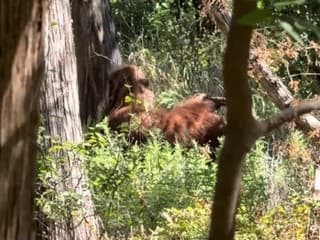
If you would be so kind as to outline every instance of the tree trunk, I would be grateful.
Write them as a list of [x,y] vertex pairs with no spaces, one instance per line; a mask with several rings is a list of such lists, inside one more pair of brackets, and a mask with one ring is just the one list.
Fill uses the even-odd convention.
[[[296,104],[297,101],[289,90],[277,75],[272,72],[270,68],[256,53],[256,51],[251,51],[250,58],[250,67],[252,70],[253,74],[259,81],[262,87],[267,93],[269,98],[278,108],[282,110],[292,105]],[[311,135],[312,137],[313,143],[318,150],[320,146],[320,121],[310,113],[308,113],[294,119],[296,124],[297,124],[298,128],[302,130],[307,136]],[[226,7],[221,1],[214,1],[213,4],[208,4],[209,8],[206,9],[209,16],[211,16],[212,20],[216,22],[219,29],[226,35],[228,34],[230,28],[229,21],[230,17],[228,17],[229,14]],[[320,178],[317,178],[316,176],[320,174],[320,154],[317,150],[313,152],[313,160],[315,163],[315,184],[314,185],[315,195],[317,199],[320,191],[316,186],[320,186]]]
[[227,122],[225,142],[222,151],[218,167],[216,188],[212,213],[212,219],[209,238],[211,240],[230,240],[234,239],[235,227],[235,216],[242,174],[242,168],[245,157],[254,142],[255,121],[252,115],[251,109],[252,105],[247,73],[249,57],[249,48],[252,31],[252,27],[239,24],[238,21],[241,17],[255,9],[256,1],[234,0],[234,5],[232,21],[228,38],[226,52],[224,57],[223,70],[224,83],[226,94],[227,110]]
[[260,137],[279,127],[283,124],[311,111],[320,109],[320,100],[304,101],[295,105],[290,105],[280,112],[268,119],[258,121],[253,117],[252,112],[251,95],[248,80],[247,70],[249,63],[249,55],[250,41],[252,33],[252,26],[242,25],[238,21],[245,15],[256,10],[256,1],[238,0],[233,1],[234,7],[230,30],[228,36],[226,52],[224,58],[223,73],[227,104],[227,119],[226,136],[225,141],[218,164],[217,180],[211,218],[211,223],[209,239],[230,240],[234,239],[235,229],[235,219],[238,199],[241,181],[243,164],[246,154],[251,148],[256,140]]
[[[67,0],[52,0],[49,9],[48,23],[46,31],[45,46],[46,59],[45,64],[45,80],[43,86],[43,90],[42,109],[46,123],[45,125],[47,133],[52,139],[62,143],[67,141],[74,143],[79,143],[82,139],[82,130],[80,120],[78,89],[75,50],[72,31],[70,2]],[[87,174],[83,168],[83,162],[78,158],[65,152],[62,152],[56,155],[56,164],[62,181],[56,185],[56,190],[58,194],[67,191],[76,193],[80,197],[78,202],[79,206],[76,212],[68,208],[68,218],[60,222],[55,222],[50,234],[50,239],[75,239],[79,240],[90,239],[98,239],[99,235],[99,228],[97,219],[94,214],[94,207],[89,188]]]
[[111,13],[111,8],[109,0],[93,0],[89,1],[82,0],[72,1],[72,11],[75,39],[77,60],[80,103],[81,122],[87,124],[98,121],[108,113],[109,91],[109,86],[108,75],[113,65],[120,65],[122,62],[120,52],[115,39],[115,28]]
[[1,78],[0,83],[0,201],[0,239],[4,240],[25,239],[34,239],[33,216],[34,184],[36,169],[36,144],[39,110],[39,94],[40,86],[43,75],[43,19],[46,11],[44,1],[40,0],[20,1],[5,0],[0,2],[0,74]]

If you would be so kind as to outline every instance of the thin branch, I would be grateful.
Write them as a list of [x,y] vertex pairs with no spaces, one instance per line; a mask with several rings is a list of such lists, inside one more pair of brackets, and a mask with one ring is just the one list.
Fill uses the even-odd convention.
[[105,60],[106,60],[112,64],[115,64],[113,60],[110,58],[102,54],[100,54],[94,51],[94,55],[98,57],[100,57]]
[[281,78],[283,79],[296,77],[303,76],[320,76],[320,73],[319,73],[313,72],[315,73],[303,73],[291,74],[287,74],[289,75]]
[[315,99],[311,100],[307,100],[300,103],[298,105],[292,106],[283,110],[270,118],[259,122],[261,132],[261,136],[266,134],[277,128],[278,128],[285,123],[290,121],[302,115],[310,112],[316,110],[320,110],[320,99]]

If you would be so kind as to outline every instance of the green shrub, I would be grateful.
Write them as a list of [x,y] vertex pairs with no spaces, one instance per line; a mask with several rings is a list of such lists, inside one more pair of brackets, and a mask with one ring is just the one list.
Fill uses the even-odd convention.
[[[54,152],[63,150],[76,155],[85,160],[89,176],[97,213],[101,218],[106,231],[111,239],[152,239],[156,240],[175,239],[205,239],[208,232],[208,227],[215,182],[216,164],[209,165],[204,149],[194,144],[193,148],[186,148],[178,144],[174,145],[167,143],[158,131],[151,131],[148,141],[144,144],[132,144],[127,140],[125,131],[117,134],[109,131],[107,124],[105,120],[88,130],[85,141],[79,145],[66,144],[54,144],[50,151],[43,152],[39,167],[39,178],[44,189],[37,199],[37,204],[43,214],[53,221],[62,221],[66,218],[67,210],[77,211],[79,197],[71,190],[58,195],[55,191],[56,184],[62,181],[56,169],[55,160],[52,156]],[[306,165],[300,164],[303,155],[304,141],[300,134],[294,133],[287,139],[288,147],[282,153],[278,150],[279,158],[274,158],[275,154],[270,151],[267,139],[262,139],[257,142],[253,150],[248,155],[244,173],[237,218],[237,226],[236,239],[302,239],[306,232],[310,212],[313,205],[309,202],[308,193],[305,184],[298,184],[291,179],[305,178],[309,172],[295,170]]]

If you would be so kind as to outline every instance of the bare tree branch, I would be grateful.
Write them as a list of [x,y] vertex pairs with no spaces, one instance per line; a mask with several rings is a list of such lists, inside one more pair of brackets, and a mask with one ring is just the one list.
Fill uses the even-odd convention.
[[[278,108],[282,109],[286,109],[292,103],[296,101],[291,93],[278,76],[273,73],[268,65],[261,60],[258,56],[254,56],[251,54],[250,58],[251,62],[251,66],[254,74],[259,80],[259,82],[263,88],[267,91],[268,96],[271,100]],[[320,124],[319,120],[310,114],[305,114],[300,117],[295,119],[295,121],[300,129],[301,129],[306,133],[313,130],[320,129]]]
[[283,78],[281,79],[290,78],[301,76],[320,76],[320,73],[318,73],[312,72],[314,73],[307,72],[303,72],[305,73],[290,74],[288,76],[282,77]]
[[319,110],[320,108],[320,100],[318,99],[314,99],[312,100],[307,100],[302,102],[295,106],[292,106],[283,110],[270,118],[265,120],[263,120],[258,123],[260,130],[261,136],[266,134],[277,128],[278,128],[285,123],[291,121],[300,116],[315,110]]
[[[291,103],[295,101],[294,97],[290,91],[281,80],[281,78],[272,72],[269,65],[264,62],[257,54],[256,51],[251,51],[250,56],[250,66],[252,70],[254,75],[259,81],[262,87],[267,93],[270,99],[278,108],[283,109],[287,108]],[[215,22],[220,23],[216,25],[226,36],[229,32],[230,18],[228,10],[223,1],[214,1],[210,4],[208,4],[207,12]],[[320,122],[317,118],[310,114],[305,114],[300,117],[295,119],[297,126],[306,133],[310,131],[316,130],[320,130]],[[303,75],[315,76],[320,74],[314,73],[300,73]],[[300,74],[293,74],[288,77],[292,77],[299,76]],[[319,137],[315,139],[319,142]],[[223,16],[225,17],[218,17]]]

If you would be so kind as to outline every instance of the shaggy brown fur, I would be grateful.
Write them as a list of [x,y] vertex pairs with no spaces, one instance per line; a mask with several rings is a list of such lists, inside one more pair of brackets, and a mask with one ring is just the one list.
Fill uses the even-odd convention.
[[[205,94],[198,94],[191,97],[178,104],[170,110],[159,109],[154,107],[154,96],[152,92],[148,87],[149,83],[142,71],[132,64],[118,69],[112,73],[110,77],[112,85],[112,95],[114,96],[113,103],[113,109],[109,117],[109,124],[112,129],[117,130],[123,122],[127,122],[131,128],[130,135],[135,141],[144,141],[146,136],[144,133],[151,128],[157,128],[161,130],[168,141],[172,143],[179,142],[189,146],[193,140],[197,141],[200,145],[208,144],[214,157],[215,148],[219,145],[218,137],[222,136],[224,131],[225,125],[221,117],[215,111],[225,104],[225,98],[211,98]],[[124,99],[128,96],[132,96],[134,99],[128,103]]]

